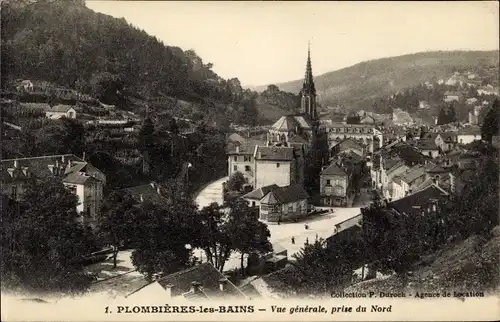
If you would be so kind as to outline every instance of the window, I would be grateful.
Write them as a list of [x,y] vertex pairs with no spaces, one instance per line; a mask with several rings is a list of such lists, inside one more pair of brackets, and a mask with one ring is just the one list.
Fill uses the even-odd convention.
[[331,180],[329,179],[327,179],[326,182],[327,185],[330,185],[331,184]]
[[236,156],[234,156],[233,159],[236,163],[238,161],[238,157]]
[[251,170],[250,166],[246,165],[248,166],[245,166],[245,171],[248,171],[246,172],[250,171],[251,171]]
[[256,202],[254,201],[252,201],[252,206],[256,206]]
[[234,171],[237,171],[238,170],[237,165],[234,165],[233,168]]
[[277,163],[276,166],[278,169],[280,167],[280,163]]
[[428,151],[428,155],[431,156],[432,156],[432,151]]
[[244,161],[247,162],[251,161],[251,157],[249,156],[244,156]]

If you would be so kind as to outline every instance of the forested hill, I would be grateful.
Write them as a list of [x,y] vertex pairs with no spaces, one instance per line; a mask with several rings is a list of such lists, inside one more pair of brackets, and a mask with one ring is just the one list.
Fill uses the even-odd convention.
[[1,40],[2,52],[2,84],[6,84],[15,79],[44,80],[58,85],[88,93],[94,85],[104,78],[108,81],[116,83],[117,88],[150,97],[155,96],[173,96],[184,100],[204,102],[208,99],[217,102],[229,102],[243,93],[238,79],[224,80],[211,70],[212,64],[206,63],[192,50],[184,51],[180,48],[166,44],[129,24],[125,19],[117,19],[88,9],[83,0],[17,0],[2,2]]
[[[454,70],[475,70],[486,67],[498,66],[499,56],[497,51],[440,51],[438,52],[426,52],[408,55],[372,60],[364,62],[339,70],[320,75],[314,78],[320,102],[324,104],[340,104],[354,108],[362,106],[364,100],[390,95],[404,89],[409,88],[427,81],[436,81],[442,78],[448,79]],[[288,82],[276,84],[282,90],[298,94],[302,83],[302,79]],[[266,90],[267,86],[253,88],[258,91]]]

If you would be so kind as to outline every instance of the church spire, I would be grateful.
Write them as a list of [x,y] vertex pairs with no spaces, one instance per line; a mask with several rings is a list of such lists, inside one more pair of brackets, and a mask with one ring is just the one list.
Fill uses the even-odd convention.
[[303,90],[308,90],[310,93],[315,92],[315,88],[313,79],[311,62],[310,53],[310,40],[308,43],[308,55],[307,59],[305,77],[304,79]]
[[312,72],[310,52],[310,41],[308,44],[308,55],[307,59],[305,75],[302,89],[301,93],[302,97],[301,102],[301,107],[302,113],[308,114],[313,120],[317,118],[316,107],[316,92]]

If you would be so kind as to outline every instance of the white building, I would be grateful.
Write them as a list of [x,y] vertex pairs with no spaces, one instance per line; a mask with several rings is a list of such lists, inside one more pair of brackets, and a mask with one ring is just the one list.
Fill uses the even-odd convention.
[[68,105],[55,105],[57,106],[50,107],[45,109],[45,115],[47,118],[54,119],[59,119],[63,117],[74,119],[76,119],[76,111],[72,106]]

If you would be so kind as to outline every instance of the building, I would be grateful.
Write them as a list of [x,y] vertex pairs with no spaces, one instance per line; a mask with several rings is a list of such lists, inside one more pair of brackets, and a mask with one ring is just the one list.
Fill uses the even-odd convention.
[[394,177],[393,181],[392,196],[391,195],[392,200],[400,199],[412,193],[417,190],[415,188],[425,181],[426,177],[426,170],[423,165],[418,165],[407,170],[403,173],[398,176]]
[[247,299],[244,293],[238,288],[225,276],[215,268],[212,264],[207,262],[166,276],[142,287],[126,296],[135,300],[145,300],[153,298],[160,300],[182,299],[189,300],[211,300],[228,298],[235,299]]
[[301,217],[306,217],[308,210],[308,200],[309,196],[302,186],[301,184],[293,184],[288,186],[275,188],[271,189],[260,201],[259,214],[259,219],[270,222],[277,222],[295,220]]
[[419,108],[422,109],[429,109],[430,107],[429,103],[426,101],[419,101]]
[[456,135],[457,135],[457,142],[460,144],[467,144],[472,143],[472,142],[477,140],[481,140],[481,131],[480,127],[476,126],[468,126],[470,127],[465,127],[459,130]]
[[387,207],[395,211],[401,215],[412,216],[418,216],[427,214],[438,211],[439,201],[445,199],[449,194],[445,191],[436,185],[432,185],[424,189],[413,194],[388,203]]
[[373,148],[373,144],[374,140],[378,140],[379,144],[379,147],[382,147],[383,139],[382,132],[377,129],[374,124],[350,124],[335,122],[329,123],[322,123],[322,130],[326,132],[328,136],[328,144],[330,149],[338,142],[348,138],[351,138],[358,141],[364,145],[370,147],[371,151]]
[[455,133],[451,132],[446,132],[444,133],[440,133],[436,136],[435,141],[435,143],[442,152],[446,152],[453,149],[455,146],[457,142],[457,137]]
[[248,202],[250,207],[251,206],[260,206],[260,200],[265,196],[272,190],[277,188],[279,187],[275,184],[271,184],[273,185],[264,186],[254,190],[242,196],[242,198]]
[[29,80],[23,80],[16,86],[16,90],[19,92],[26,92],[30,93],[33,92],[34,88],[34,84]]
[[398,108],[393,111],[393,115],[392,120],[394,125],[401,125],[399,126],[406,125],[412,125],[414,121],[413,120],[413,119],[409,113]]
[[1,160],[1,189],[3,193],[8,195],[12,198],[18,200],[22,197],[28,179],[32,177],[41,179],[51,176],[60,178],[63,184],[75,194],[78,196],[79,203],[76,209],[81,216],[80,221],[93,227],[97,225],[98,216],[103,197],[103,188],[106,182],[106,177],[100,170],[94,167],[89,163],[71,154],[64,155],[59,155]]
[[440,154],[440,149],[436,143],[435,140],[437,139],[431,140],[427,140],[423,139],[425,140],[419,140],[416,145],[417,149],[419,150],[421,154],[432,158],[437,158]]
[[384,197],[389,198],[392,196],[392,186],[393,188],[392,182],[395,177],[400,175],[410,168],[399,158],[395,158],[393,159],[383,159],[380,168],[380,176],[381,186],[382,193]]
[[76,118],[76,111],[74,107],[69,105],[55,105],[57,106],[50,107],[45,109],[45,115],[47,118],[54,119],[59,119],[63,117],[74,119]]
[[129,195],[138,203],[147,202],[159,204],[163,203],[168,202],[168,198],[165,197],[162,187],[158,183],[152,182],[149,184],[129,187],[121,189],[120,191]]
[[354,192],[352,188],[352,174],[335,162],[333,162],[321,172],[320,179],[320,192],[321,204],[327,206],[346,206],[351,202],[354,196]]
[[463,99],[463,95],[459,92],[451,91],[446,91],[443,98],[445,102],[459,101]]
[[338,154],[351,152],[356,154],[359,156],[364,156],[366,148],[358,141],[352,138],[347,138],[337,143],[331,147],[330,152],[330,157],[332,157]]
[[273,184],[277,184],[279,186],[288,186],[295,183],[303,183],[304,178],[303,157],[294,147],[270,146],[256,146],[253,154],[254,168],[254,180],[253,185],[254,189]]
[[234,173],[239,172],[243,174],[248,183],[255,184],[254,179],[255,181],[255,165],[254,154],[256,147],[256,145],[244,143],[245,144],[241,144],[238,141],[234,142],[230,142],[227,144],[228,166],[228,174],[230,178]]

